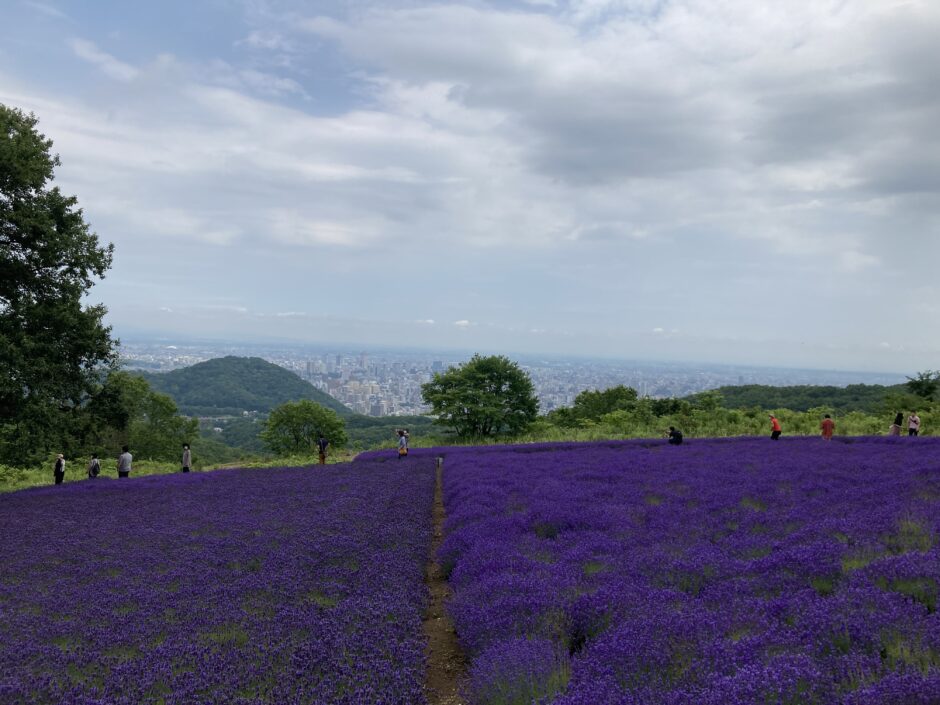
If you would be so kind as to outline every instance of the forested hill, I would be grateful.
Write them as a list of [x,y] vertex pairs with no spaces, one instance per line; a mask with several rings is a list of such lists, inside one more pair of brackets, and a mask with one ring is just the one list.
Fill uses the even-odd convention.
[[257,411],[265,413],[285,402],[309,399],[333,410],[346,419],[355,415],[350,409],[290,371],[259,358],[227,356],[210,360],[166,373],[141,373],[155,390],[171,396],[183,414],[196,416],[237,415],[244,411]]
[[[741,409],[757,407],[765,409],[788,409],[801,412],[820,407],[828,407],[837,412],[861,411],[868,413],[880,413],[884,408],[887,396],[908,393],[904,384],[891,386],[856,384],[843,387],[806,385],[781,387],[762,385],[723,386],[717,389],[722,395],[722,406],[731,409]],[[698,395],[690,395],[689,400],[693,402]]]

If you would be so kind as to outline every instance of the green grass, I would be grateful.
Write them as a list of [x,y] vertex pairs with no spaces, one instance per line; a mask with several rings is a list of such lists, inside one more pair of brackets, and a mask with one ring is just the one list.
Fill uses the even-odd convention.
[[749,509],[758,512],[762,512],[766,510],[766,504],[758,499],[745,496],[740,500],[739,505],[742,508]]
[[938,600],[938,585],[932,578],[918,578],[896,579],[889,581],[881,577],[877,582],[880,588],[904,595],[925,606],[929,614],[936,612]]
[[[53,485],[52,469],[54,461],[50,460],[46,467],[16,468],[0,465],[0,492],[9,492],[33,487]],[[228,468],[260,468],[310,466],[317,463],[316,455],[312,454],[288,456],[266,459],[252,459],[242,462],[209,465],[202,467],[197,466],[192,472],[202,472]],[[180,473],[180,465],[175,462],[159,461],[134,458],[131,478],[143,476],[176,474]],[[89,481],[85,470],[88,458],[66,460],[65,483]],[[101,459],[101,475],[93,482],[106,482],[117,479],[117,463],[115,459]],[[343,450],[332,452],[327,460],[328,464],[348,462],[356,456],[353,451]]]
[[916,670],[925,675],[940,665],[940,654],[919,642],[899,633],[889,633],[882,638],[882,647],[880,654],[882,660],[892,671],[902,665],[908,668]]
[[930,528],[913,519],[904,519],[899,522],[897,532],[883,537],[884,544],[892,554],[902,554],[910,552],[927,552],[934,546],[934,537]]

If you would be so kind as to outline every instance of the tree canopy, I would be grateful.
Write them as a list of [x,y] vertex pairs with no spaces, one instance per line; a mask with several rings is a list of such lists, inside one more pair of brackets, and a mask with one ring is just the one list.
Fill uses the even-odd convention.
[[319,434],[323,434],[333,448],[343,448],[348,441],[344,422],[334,411],[307,399],[286,403],[274,409],[267,420],[260,436],[269,448],[276,453],[306,453],[311,452],[317,441]]
[[932,400],[940,387],[940,371],[926,370],[917,373],[915,377],[907,377],[906,388],[913,394],[925,400]]
[[37,131],[37,117],[0,104],[0,461],[22,461],[26,456],[39,457],[53,448],[74,444],[84,403],[101,387],[102,370],[115,362],[114,342],[102,320],[106,311],[102,305],[83,305],[83,297],[111,266],[113,245],[102,246],[84,219],[75,197],[65,195],[51,184],[59,158],[51,152],[53,142]]
[[423,399],[430,405],[440,424],[449,427],[462,437],[486,437],[503,433],[514,434],[521,432],[536,418],[539,406],[530,377],[514,362],[503,356],[482,356],[477,354],[468,362],[442,373],[435,374],[432,380],[422,386]]
[[123,445],[128,444],[137,457],[162,460],[178,459],[182,443],[191,443],[198,435],[198,424],[196,420],[179,415],[176,405],[169,396],[153,391],[145,380],[135,375],[116,370],[108,376],[99,392],[88,405],[89,433],[85,444],[87,448],[114,452]]

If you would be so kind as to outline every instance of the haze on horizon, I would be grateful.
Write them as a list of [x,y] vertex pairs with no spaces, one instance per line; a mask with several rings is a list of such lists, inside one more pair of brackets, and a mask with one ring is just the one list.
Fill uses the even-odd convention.
[[721,0],[535,0],[512,2],[306,2],[294,0],[128,3],[111,0],[10,0],[0,7],[0,102],[35,112],[62,159],[56,183],[78,200],[101,240],[116,244],[114,267],[90,298],[106,303],[116,336],[153,333],[194,337],[487,350],[908,373],[940,366],[940,168],[940,4],[926,0],[795,0],[785,3]]

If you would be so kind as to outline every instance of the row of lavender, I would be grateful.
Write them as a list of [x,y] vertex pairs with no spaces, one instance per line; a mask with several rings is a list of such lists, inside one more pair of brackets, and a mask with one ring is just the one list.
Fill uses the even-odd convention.
[[877,705],[940,703],[940,617],[936,611],[940,568],[940,439],[848,439],[828,443],[815,439],[694,441],[678,448],[647,442],[447,450],[445,499],[448,515],[442,559],[450,568],[455,594],[449,608],[471,663],[469,697],[477,705],[509,705],[535,702],[562,705],[697,705],[745,703]]
[[429,548],[434,483],[432,462],[403,465],[372,460],[326,469],[234,470],[184,476],[89,482],[0,496],[0,703],[180,703],[278,703],[424,703],[423,570]]

